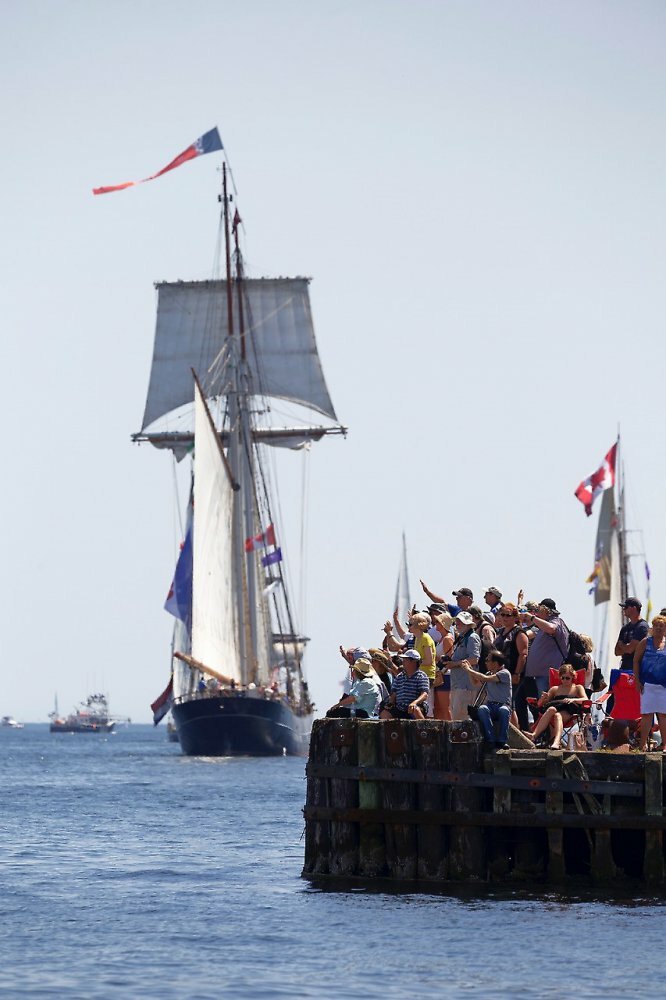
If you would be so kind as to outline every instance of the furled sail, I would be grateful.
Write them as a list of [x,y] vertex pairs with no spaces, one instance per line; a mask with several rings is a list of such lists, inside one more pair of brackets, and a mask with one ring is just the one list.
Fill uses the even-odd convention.
[[241,675],[238,630],[235,608],[236,595],[233,572],[232,520],[234,493],[222,456],[217,436],[209,420],[203,397],[195,385],[194,523],[193,546],[193,584],[192,655],[205,665],[241,683]]
[[597,532],[596,549],[597,583],[595,591],[595,606],[605,605],[600,639],[597,645],[597,661],[607,679],[611,668],[616,664],[617,658],[613,652],[623,620],[620,605],[622,599],[620,553],[618,533],[619,527],[613,488],[603,491]]
[[409,586],[407,560],[406,539],[404,531],[402,537],[402,547],[401,558],[396,586],[394,608],[398,608],[398,617],[400,622],[405,626],[410,614],[411,605]]
[[[251,383],[248,390],[252,394],[282,398],[313,409],[334,420],[336,416],[327,388],[317,350],[311,313],[307,278],[243,279],[243,319]],[[199,372],[211,397],[224,392],[226,386],[217,386],[212,378],[228,333],[227,282],[217,281],[162,283],[157,284],[158,296],[157,321],[150,379],[142,430],[164,415],[193,400],[191,368]],[[239,330],[235,286],[233,300],[235,331]]]

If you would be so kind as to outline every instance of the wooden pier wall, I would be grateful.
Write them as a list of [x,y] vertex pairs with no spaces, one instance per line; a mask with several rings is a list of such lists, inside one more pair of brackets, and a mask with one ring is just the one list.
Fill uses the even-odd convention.
[[434,883],[484,881],[560,882],[571,876],[602,884],[626,875],[656,886],[664,882],[664,780],[662,754],[513,750],[485,754],[479,727],[474,723],[443,723],[435,720],[378,722],[352,719],[325,719],[314,722],[307,768],[307,782],[304,877],[418,880]]

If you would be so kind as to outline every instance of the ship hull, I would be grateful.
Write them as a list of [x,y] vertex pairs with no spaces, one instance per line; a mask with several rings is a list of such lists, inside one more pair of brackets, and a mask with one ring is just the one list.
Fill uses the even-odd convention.
[[183,753],[190,756],[274,756],[306,754],[312,717],[298,717],[283,702],[250,697],[217,695],[180,701],[171,707]]
[[114,731],[115,723],[108,723],[97,725],[84,725],[64,723],[60,724],[56,723],[50,723],[50,733],[110,733]]

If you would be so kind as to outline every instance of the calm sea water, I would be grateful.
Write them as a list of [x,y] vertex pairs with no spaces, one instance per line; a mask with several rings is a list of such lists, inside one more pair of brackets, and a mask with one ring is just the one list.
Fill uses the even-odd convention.
[[163,727],[132,726],[109,737],[50,734],[46,726],[27,726],[23,731],[0,730],[0,998],[209,998],[473,996],[579,997],[660,995],[665,962],[663,942],[666,916],[661,900],[489,893],[439,895],[320,890],[300,878],[303,849],[304,760],[195,759],[182,757],[178,745],[167,743]]

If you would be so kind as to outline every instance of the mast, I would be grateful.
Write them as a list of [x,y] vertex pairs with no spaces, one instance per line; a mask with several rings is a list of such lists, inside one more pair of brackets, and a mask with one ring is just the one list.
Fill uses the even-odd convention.
[[620,432],[618,427],[616,463],[617,469],[617,531],[619,555],[620,587],[621,600],[623,604],[628,595],[629,557],[627,547],[627,539],[625,513],[625,496],[624,471],[621,452],[621,445]]
[[[240,345],[240,355],[238,387],[238,401],[240,458],[247,472],[243,480],[244,539],[255,535],[255,481],[252,424],[248,402],[250,389],[246,359],[246,343],[243,298],[243,280],[242,259],[239,246],[238,227],[240,219],[236,210],[234,218],[233,229],[235,248],[235,281],[237,292],[238,321]],[[247,662],[248,680],[256,680],[260,646],[258,630],[256,561],[251,552],[246,555],[242,546],[247,587],[247,626],[248,637]],[[229,276],[226,287],[230,288]]]
[[[244,570],[245,558],[243,539],[243,504],[240,498],[244,498],[246,493],[246,478],[241,449],[240,392],[240,376],[237,357],[232,346],[230,353],[230,363],[232,367],[232,379],[228,400],[229,422],[229,455],[231,467],[236,470],[237,481],[240,486],[240,493],[234,504],[232,527],[232,534],[235,544],[235,577],[236,605],[239,616],[239,649],[241,661],[241,674],[243,682],[247,683],[248,643],[244,614],[245,602]],[[226,163],[223,163],[223,186],[226,283],[227,325],[228,337],[231,342],[234,337],[233,297],[230,236],[229,229],[229,200],[228,196]]]

